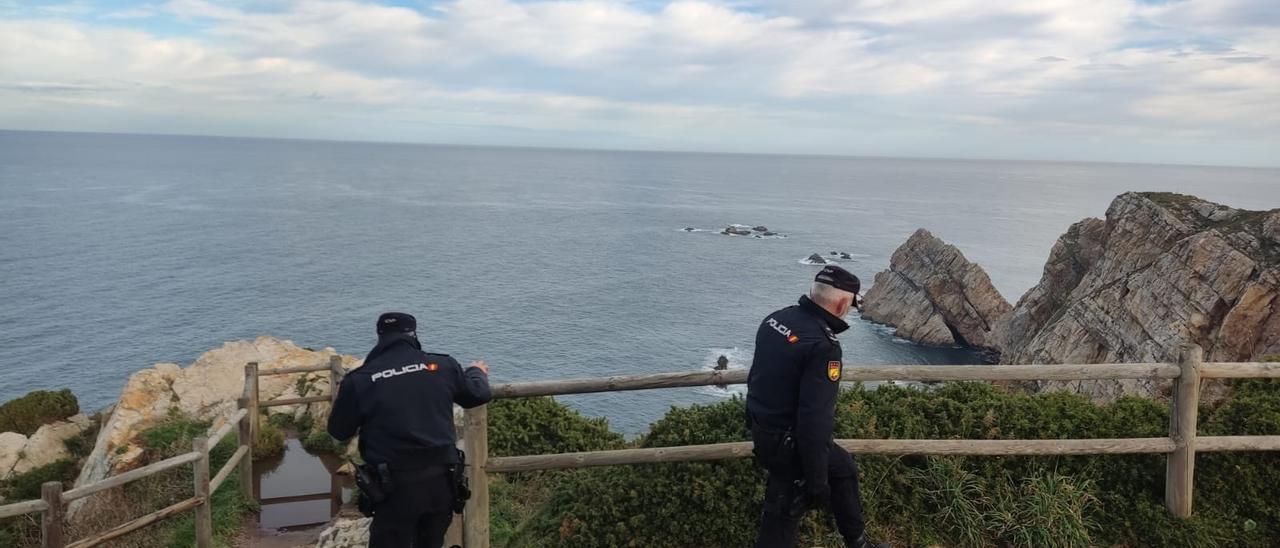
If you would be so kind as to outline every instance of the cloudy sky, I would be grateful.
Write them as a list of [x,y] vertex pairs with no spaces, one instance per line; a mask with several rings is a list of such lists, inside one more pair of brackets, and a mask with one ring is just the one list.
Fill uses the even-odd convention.
[[1052,159],[1280,166],[1280,1],[1276,0],[847,0],[551,1],[529,0],[232,0],[53,2],[0,0],[0,128],[228,135],[532,146],[986,158]]

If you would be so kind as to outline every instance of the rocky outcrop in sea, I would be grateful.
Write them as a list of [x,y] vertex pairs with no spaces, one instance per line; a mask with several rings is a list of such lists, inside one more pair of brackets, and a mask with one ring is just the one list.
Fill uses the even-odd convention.
[[[1072,226],[1054,245],[1040,281],[1010,309],[978,266],[966,262],[958,251],[920,230],[894,253],[889,270],[880,273],[866,296],[865,317],[897,327],[900,336],[928,344],[958,343],[998,351],[1004,364],[1173,362],[1178,346],[1189,341],[1201,345],[1212,361],[1255,361],[1280,352],[1280,209],[1263,212],[1240,210],[1190,196],[1166,193],[1126,193],[1113,200],[1104,219],[1085,219]],[[1074,390],[1105,402],[1126,394],[1154,395],[1161,388],[1151,380],[1042,383],[1041,388]]]
[[892,256],[889,269],[877,274],[871,288],[865,295],[863,317],[872,321],[894,326],[898,336],[925,344],[945,346],[962,345],[985,349],[995,348],[993,329],[996,323],[1010,311],[1011,307],[993,286],[987,274],[977,265],[967,260],[957,248],[942,241],[923,229],[919,229]]

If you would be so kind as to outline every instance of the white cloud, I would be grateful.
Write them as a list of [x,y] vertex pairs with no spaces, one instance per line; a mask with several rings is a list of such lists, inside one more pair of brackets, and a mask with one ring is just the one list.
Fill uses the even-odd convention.
[[[1280,17],[1269,0],[1189,0],[1154,6],[1132,0],[942,1],[762,1],[751,4],[684,0],[653,6],[616,0],[452,0],[423,10],[351,0],[278,0],[265,4],[176,0],[102,13],[100,25],[81,3],[35,11],[3,5],[22,14],[0,21],[0,121],[37,119],[23,108],[55,105],[185,117],[195,126],[263,128],[258,111],[273,108],[274,133],[289,133],[289,116],[369,120],[369,131],[435,123],[486,125],[544,131],[605,129],[659,141],[664,128],[705,139],[704,149],[757,136],[762,147],[811,145],[814,137],[853,133],[886,124],[901,125],[904,135],[962,139],[968,134],[1003,132],[1009,140],[1136,135],[1148,144],[1164,137],[1280,141],[1275,129],[1280,103]],[[156,35],[148,24],[169,20],[197,30],[178,37]]]

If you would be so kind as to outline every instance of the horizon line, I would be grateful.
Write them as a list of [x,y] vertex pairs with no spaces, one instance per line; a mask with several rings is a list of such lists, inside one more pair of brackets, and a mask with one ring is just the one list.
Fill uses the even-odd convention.
[[450,143],[423,141],[412,141],[345,139],[332,139],[312,137],[293,137],[182,133],[56,130],[10,128],[0,127],[0,132],[120,136],[196,138],[256,140],[315,143],[374,145],[418,146],[588,152],[633,153],[784,157],[876,160],[913,160],[936,161],[1025,163],[1060,163],[1173,167],[1216,168],[1255,170],[1280,170],[1280,163],[1272,165],[1241,164],[1237,165],[1200,163],[1162,163],[1134,161],[1064,159],[1032,158],[1027,159],[994,157],[902,156],[892,155],[782,152],[751,152],[727,150],[698,150],[686,149],[583,147],[533,145]]

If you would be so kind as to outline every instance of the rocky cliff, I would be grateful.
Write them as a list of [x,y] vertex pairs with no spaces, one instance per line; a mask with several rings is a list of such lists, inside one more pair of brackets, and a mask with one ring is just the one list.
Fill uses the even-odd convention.
[[17,432],[0,432],[0,482],[15,475],[19,475],[68,457],[68,452],[65,446],[66,441],[80,434],[91,425],[90,419],[85,414],[77,414],[62,420],[43,425],[29,437]]
[[[182,368],[175,364],[163,363],[134,373],[129,379],[99,434],[94,447],[75,485],[85,485],[136,466],[143,455],[143,450],[136,440],[139,432],[162,421],[171,412],[183,412],[195,418],[213,422],[215,428],[233,414],[244,387],[244,366],[250,362],[258,362],[261,371],[326,364],[336,353],[331,347],[318,351],[300,347],[291,342],[270,337],[260,337],[255,340],[230,342],[204,354],[188,367]],[[305,376],[289,375],[260,377],[259,387],[261,400],[292,398],[329,392],[328,374],[313,373]],[[318,421],[327,420],[328,404],[313,404],[272,408],[273,413],[292,413],[298,418],[307,413]],[[342,367],[349,370],[359,365],[360,359],[342,355]],[[308,393],[299,395],[299,388]]]
[[889,269],[876,275],[872,288],[866,293],[862,316],[868,320],[895,326],[897,336],[931,345],[965,345],[988,349],[996,347],[993,332],[994,324],[1010,311],[1010,305],[992,285],[988,276],[979,266],[968,261],[958,249],[935,237],[925,229],[919,229],[892,256]]
[[[1188,196],[1164,193],[1128,193],[1115,198],[1103,219],[1086,219],[1072,226],[1055,244],[1039,284],[1026,293],[997,329],[1003,363],[1109,363],[1173,361],[1179,344],[1192,341],[1204,347],[1207,359],[1215,361],[1249,361],[1280,352],[1280,210],[1265,212],[1240,210]],[[1152,381],[1091,381],[1079,383],[1045,383],[1044,388],[1070,388],[1103,400],[1129,393],[1152,394],[1157,388]]]
[[[1240,210],[1190,196],[1166,193],[1126,193],[1113,200],[1104,219],[1085,219],[1072,226],[1054,245],[1040,281],[1010,310],[979,267],[965,260],[959,251],[920,230],[893,254],[890,269],[877,275],[872,289],[867,293],[864,318],[897,326],[899,336],[929,344],[963,344],[1000,351],[1002,364],[1174,362],[1178,346],[1191,341],[1204,347],[1208,361],[1251,361],[1280,352],[1280,209],[1264,212]],[[1160,390],[1152,380],[1043,383],[1045,389],[1067,388],[1107,401],[1128,393],[1150,395]]]

